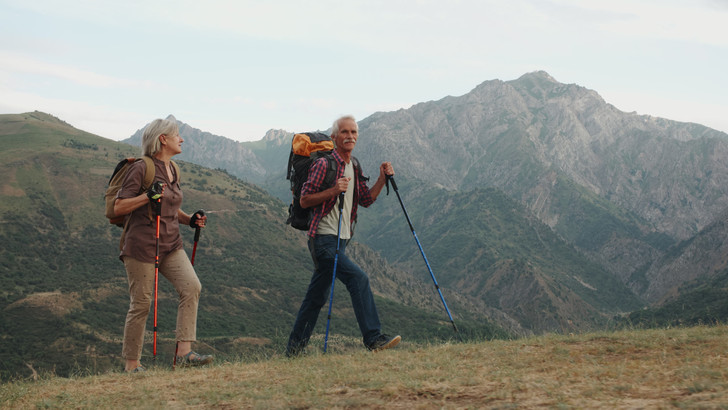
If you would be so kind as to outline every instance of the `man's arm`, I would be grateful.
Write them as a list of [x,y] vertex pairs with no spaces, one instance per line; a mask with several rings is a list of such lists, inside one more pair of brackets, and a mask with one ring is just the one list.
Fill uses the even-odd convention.
[[386,181],[387,175],[391,175],[394,176],[394,171],[391,162],[385,162],[380,165],[380,173],[378,178],[373,186],[369,190],[369,198],[371,199],[367,200],[362,196],[361,200],[365,201],[361,203],[362,206],[367,207],[376,200],[381,191],[385,185]]
[[332,187],[322,191],[301,196],[300,201],[301,208],[306,208],[318,206],[320,204],[335,197],[341,193],[346,191],[347,189],[350,178],[343,177],[337,180],[336,184]]
[[335,185],[324,190],[320,190],[324,179],[328,170],[329,165],[328,160],[324,158],[320,158],[314,162],[311,166],[307,180],[304,184],[301,191],[300,205],[304,208],[314,207],[335,197],[342,192],[345,192],[348,186],[349,178],[341,178],[336,181]]

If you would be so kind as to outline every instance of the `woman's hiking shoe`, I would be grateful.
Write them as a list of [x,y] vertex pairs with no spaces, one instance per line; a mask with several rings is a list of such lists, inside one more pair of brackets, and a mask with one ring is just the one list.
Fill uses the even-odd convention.
[[374,351],[374,352],[383,350],[395,347],[401,340],[401,336],[397,335],[398,336],[390,336],[385,334],[381,334],[376,340],[367,346],[369,350]]
[[213,361],[213,355],[201,355],[193,351],[191,351],[183,356],[176,356],[176,365],[182,367],[193,367],[202,366],[208,364]]

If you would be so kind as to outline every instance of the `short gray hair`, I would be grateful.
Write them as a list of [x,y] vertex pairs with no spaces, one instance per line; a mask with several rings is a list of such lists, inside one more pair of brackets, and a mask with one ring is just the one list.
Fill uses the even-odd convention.
[[154,119],[145,129],[142,138],[142,155],[152,157],[161,150],[161,143],[159,139],[160,135],[175,135],[179,130],[176,121],[159,119]]
[[332,127],[331,138],[333,138],[338,135],[340,127],[340,122],[344,120],[350,120],[354,121],[355,124],[356,122],[356,118],[352,115],[345,115],[335,120]]

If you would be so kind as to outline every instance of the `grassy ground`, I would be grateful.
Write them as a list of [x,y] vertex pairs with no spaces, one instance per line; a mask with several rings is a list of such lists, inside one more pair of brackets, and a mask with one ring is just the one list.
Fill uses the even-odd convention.
[[[607,332],[565,336],[549,335],[516,340],[422,346],[403,343],[394,350],[372,353],[353,346],[320,355],[320,340],[312,341],[315,349],[306,356],[293,360],[277,357],[253,362],[217,363],[207,368],[172,370],[160,367],[140,374],[111,373],[99,376],[74,378],[42,377],[36,381],[15,381],[0,386],[0,408],[313,408],[329,407],[462,408],[545,407],[580,408],[728,408],[728,326],[703,327]],[[346,342],[330,338],[329,347]]]

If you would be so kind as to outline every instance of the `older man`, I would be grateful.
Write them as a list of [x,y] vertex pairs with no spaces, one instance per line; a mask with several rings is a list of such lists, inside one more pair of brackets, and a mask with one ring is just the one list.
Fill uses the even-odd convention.
[[[358,138],[358,127],[353,116],[344,116],[334,122],[331,136],[336,146],[332,155],[338,165],[335,185],[330,187],[322,186],[329,164],[327,158],[321,158],[312,164],[307,180],[302,187],[300,203],[303,208],[313,207],[313,215],[308,234],[308,246],[313,259],[315,269],[289,338],[286,352],[287,356],[295,356],[301,353],[307,344],[321,309],[326,302],[331,283],[338,236],[340,241],[336,275],[346,286],[350,294],[355,315],[366,347],[373,351],[391,348],[400,343],[401,337],[383,334],[368,277],[344,252],[353,232],[353,227],[356,221],[358,204],[366,208],[375,201],[385,184],[387,175],[395,175],[391,163],[385,162],[380,165],[379,176],[371,190],[367,185],[367,181],[359,167],[355,167],[352,153]],[[339,233],[339,202],[342,192],[344,201]]]

